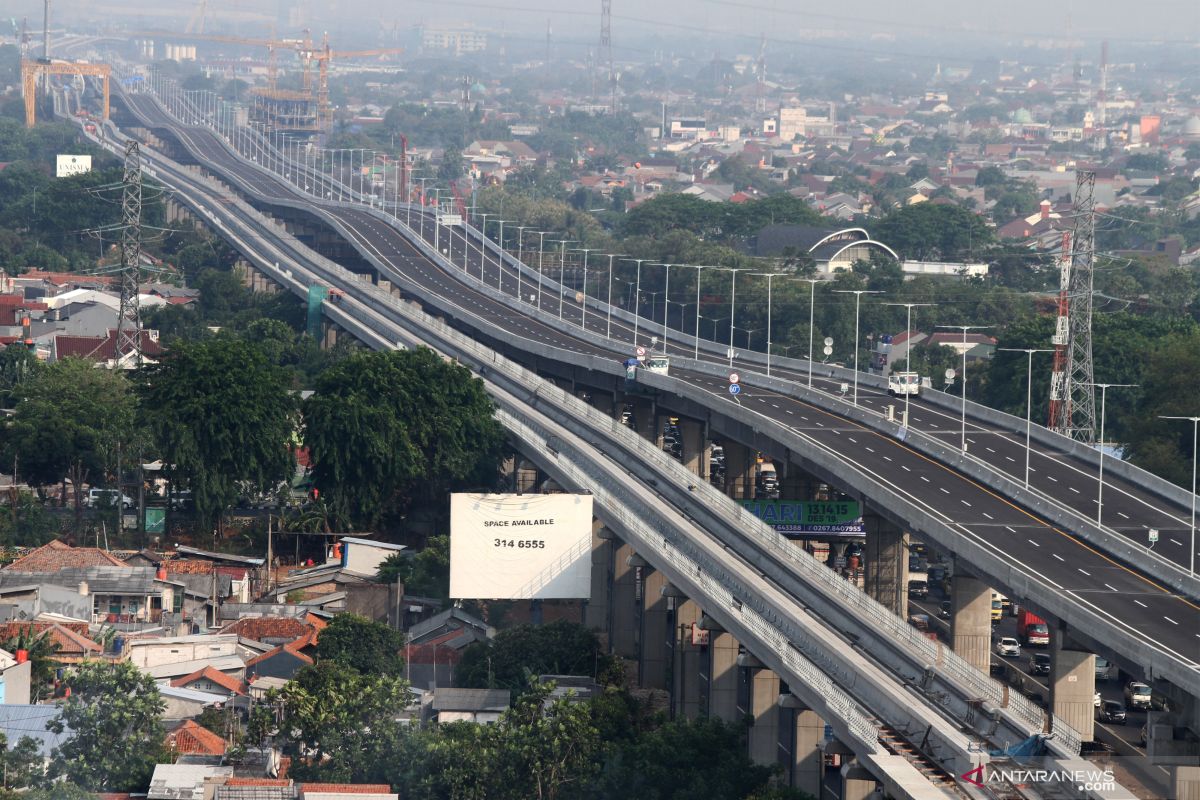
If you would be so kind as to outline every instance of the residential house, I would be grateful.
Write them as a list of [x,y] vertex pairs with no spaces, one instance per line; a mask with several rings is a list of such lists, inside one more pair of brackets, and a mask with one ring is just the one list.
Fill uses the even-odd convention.
[[[116,364],[116,329],[111,329],[106,336],[93,337],[89,336],[74,336],[63,334],[54,334],[51,342],[50,361],[70,357],[80,358],[100,362],[125,369],[134,369],[135,365],[129,356],[123,358],[121,364]],[[142,330],[140,339],[143,361],[152,360],[160,356],[163,350],[158,341],[158,332],[154,330]]]
[[222,756],[226,753],[227,745],[225,739],[190,719],[186,719],[168,731],[165,742],[168,749],[177,754],[197,754],[211,756]]
[[59,540],[55,540],[32,551],[3,567],[2,572],[52,572],[69,568],[83,568],[97,566],[125,566],[124,562],[103,549],[91,547],[73,547]]
[[341,784],[303,783],[298,785],[298,800],[398,800],[399,795],[391,791],[391,786],[382,784]]
[[237,655],[238,636],[230,634],[202,634],[176,637],[150,637],[130,639],[126,643],[127,657],[130,662],[145,670],[165,665],[197,661],[201,662],[212,659]]
[[314,643],[320,631],[326,626],[327,622],[311,614],[307,614],[304,618],[294,617],[244,617],[226,625],[221,630],[221,634],[233,634],[245,639],[252,640],[273,647],[292,642],[311,635]]
[[102,566],[60,569],[42,572],[13,571],[9,569],[0,571],[0,588],[43,583],[74,589],[81,595],[92,599],[91,621],[95,623],[106,622],[123,630],[135,630],[151,625],[174,624],[193,619],[204,620],[209,598],[187,590],[182,583],[168,580],[164,574],[148,567]]
[[490,640],[495,634],[495,629],[462,609],[452,607],[408,628],[405,654],[409,679],[414,686],[449,686],[453,684],[453,671],[461,659],[463,651],[473,642]]
[[246,674],[246,661],[241,654],[235,655],[217,656],[179,662],[167,663],[147,668],[143,670],[156,680],[169,681],[191,674],[196,671],[209,667],[238,679],[242,679]]
[[207,708],[221,706],[230,699],[228,695],[201,691],[196,689],[176,687],[168,684],[164,685],[160,683],[158,687],[159,693],[164,705],[163,720],[172,721],[195,718]]
[[71,588],[41,583],[23,583],[0,588],[0,622],[17,621],[30,621],[38,619],[43,615],[53,615],[58,618],[71,619],[87,622],[92,616],[92,599],[78,593],[78,587]]
[[952,349],[961,357],[965,351],[969,360],[990,358],[997,343],[996,339],[986,334],[967,332],[965,336],[959,332],[938,332],[930,335],[924,343],[933,346],[944,346]]
[[376,541],[355,537],[343,537],[339,540],[340,551],[335,544],[334,553],[340,556],[339,563],[344,570],[353,574],[375,578],[380,567],[386,559],[407,549],[404,545]]
[[204,800],[212,795],[205,790],[223,782],[221,779],[234,776],[234,768],[230,766],[220,766],[193,764],[159,764],[155,766],[147,794],[147,800]]
[[263,677],[291,679],[300,669],[313,663],[313,658],[302,651],[302,647],[296,643],[284,644],[246,662],[246,674],[249,681],[253,682]]
[[461,721],[480,723],[495,723],[511,703],[511,692],[507,690],[438,687],[426,694],[422,708],[422,720],[443,723]]
[[171,687],[192,689],[216,695],[223,695],[227,698],[233,696],[247,694],[246,686],[242,681],[218,670],[210,666],[206,666],[187,675],[170,681]]
[[[26,653],[19,651],[15,654],[0,649],[0,704],[13,705],[29,705],[31,696],[31,672],[32,666]],[[9,745],[13,744],[10,739]]]

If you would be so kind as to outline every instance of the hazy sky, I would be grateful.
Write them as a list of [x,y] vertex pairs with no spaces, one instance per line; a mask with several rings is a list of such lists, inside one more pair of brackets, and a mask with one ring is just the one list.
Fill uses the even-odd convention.
[[[756,50],[753,40],[765,33],[769,46],[833,36],[845,39],[853,32],[865,37],[893,39],[899,52],[905,43],[927,43],[934,37],[950,42],[964,35],[983,33],[1011,42],[1025,37],[1111,41],[1113,48],[1136,40],[1159,39],[1200,44],[1200,3],[1195,0],[1067,0],[1058,4],[1039,0],[849,0],[819,3],[808,0],[612,0],[614,47],[646,41],[647,35],[686,40],[729,33],[729,52]],[[329,28],[366,41],[383,29],[407,29],[416,24],[473,20],[481,27],[528,34],[530,41],[544,40],[548,20],[560,40],[594,41],[598,36],[600,0],[306,0],[207,0],[210,18],[253,10],[275,17],[281,2],[308,8],[313,29]],[[54,14],[61,20],[83,10],[118,7],[145,10],[148,20],[173,10],[180,20],[189,16],[200,0],[54,0]],[[41,0],[9,0],[15,15],[26,14],[41,26]]]

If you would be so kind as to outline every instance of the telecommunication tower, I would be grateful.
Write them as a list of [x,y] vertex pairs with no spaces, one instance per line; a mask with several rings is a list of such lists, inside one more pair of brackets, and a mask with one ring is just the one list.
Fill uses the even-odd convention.
[[765,85],[765,55],[766,39],[764,33],[761,39],[756,68],[757,75],[756,88],[756,112],[762,115],[766,110]]
[[601,20],[600,43],[601,57],[605,59],[607,66],[610,91],[610,113],[615,114],[616,110],[616,77],[614,69],[611,40],[611,0],[601,0]]
[[125,148],[122,207],[123,215],[123,228],[122,232],[119,312],[117,322],[115,356],[118,367],[130,361],[134,367],[141,365],[141,328],[139,302],[139,281],[141,246],[141,225],[142,191],[139,147],[137,141],[130,141]]
[[[1052,374],[1050,427],[1061,434],[1088,444],[1094,443],[1096,435],[1096,412],[1092,350],[1092,318],[1095,239],[1095,171],[1081,170],[1076,172],[1076,187],[1073,208],[1075,219],[1074,231],[1069,240],[1064,236],[1064,247],[1070,255],[1064,258],[1060,280],[1060,312],[1054,339],[1056,347],[1055,370]],[[1065,349],[1065,364],[1060,364],[1060,352]],[[1064,286],[1066,291],[1065,303],[1063,296]]]

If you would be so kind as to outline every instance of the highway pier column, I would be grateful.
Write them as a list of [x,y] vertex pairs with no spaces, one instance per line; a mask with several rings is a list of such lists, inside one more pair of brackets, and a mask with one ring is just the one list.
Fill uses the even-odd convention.
[[963,574],[955,574],[952,579],[951,624],[953,651],[973,666],[988,674],[990,670],[991,611],[991,589],[981,581]]
[[706,479],[709,474],[709,452],[705,445],[705,426],[702,422],[681,417],[679,421],[679,429],[682,441],[682,463],[690,471],[702,479]]
[[876,789],[876,781],[873,775],[864,767],[856,761],[848,761],[841,768],[841,800],[866,800]]
[[674,716],[693,719],[699,716],[702,710],[700,685],[702,678],[701,659],[707,655],[704,644],[694,638],[694,634],[701,637],[708,632],[700,632],[698,625],[702,617],[700,608],[693,600],[677,597],[675,606],[672,669],[672,707]]
[[671,646],[668,628],[668,599],[663,590],[670,586],[664,574],[647,566],[643,566],[643,585],[639,663],[639,685],[646,689],[667,689],[667,658]]
[[725,440],[724,444],[726,465],[725,480],[725,491],[732,499],[754,499],[754,484],[753,471],[754,464],[753,454],[749,448],[735,441]]
[[737,720],[738,658],[739,644],[734,636],[718,628],[709,627],[710,633],[709,655],[710,659],[709,676],[708,712],[710,716],[729,722]]
[[780,717],[780,726],[788,726],[791,742],[788,775],[789,785],[815,798],[822,797],[822,783],[824,775],[824,755],[822,750],[825,721],[815,712],[807,708],[797,696],[788,692],[779,695]]
[[747,651],[738,660],[738,664],[751,670],[750,711],[754,721],[749,730],[749,755],[756,764],[773,765],[778,762],[779,725],[780,709],[778,704],[780,684],[778,676]]
[[1093,653],[1066,648],[1065,633],[1060,626],[1052,631],[1051,654],[1050,689],[1051,709],[1053,714],[1079,732],[1082,741],[1089,742],[1093,740],[1094,732],[1095,657]]
[[874,599],[902,618],[907,620],[908,553],[906,533],[897,526],[874,514],[867,513],[863,515],[866,532],[865,546],[866,574],[866,592]]
[[591,572],[591,597],[585,601],[583,612],[583,624],[588,628],[598,633],[606,644],[610,641],[611,631],[609,626],[610,616],[610,595],[612,576],[612,558],[614,539],[614,534],[597,519],[593,523]]
[[637,657],[637,643],[635,626],[636,614],[636,568],[630,564],[630,559],[636,556],[632,545],[622,542],[613,549],[612,572],[612,580],[610,598],[610,649],[614,655],[630,659]]

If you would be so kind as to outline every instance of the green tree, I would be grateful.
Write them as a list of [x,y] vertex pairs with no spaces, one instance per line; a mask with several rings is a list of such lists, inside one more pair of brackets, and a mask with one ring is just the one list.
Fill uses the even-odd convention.
[[44,775],[44,759],[39,741],[29,736],[21,736],[14,746],[10,747],[7,737],[0,732],[0,773],[3,777],[3,791],[0,791],[0,799],[9,800],[25,796],[11,790],[29,787]]
[[320,635],[317,648],[317,655],[319,660],[330,660],[352,668],[363,674],[400,675],[404,669],[404,635],[386,625],[354,613],[343,613],[334,617]]
[[987,187],[1007,184],[1008,179],[1004,171],[998,166],[990,165],[979,169],[976,176],[975,185],[981,187]]
[[67,733],[68,737],[52,754],[50,775],[94,791],[143,791],[148,784],[153,767],[163,750],[164,734],[161,717],[165,707],[154,680],[129,662],[83,662],[66,682],[72,691],[70,697],[60,703],[61,714],[46,726],[56,733]]
[[[268,697],[266,707],[276,706],[280,713],[278,725],[273,729],[276,744],[294,760],[290,774],[298,780],[346,783],[351,782],[375,783],[386,781],[392,755],[403,739],[405,726],[399,719],[400,712],[413,700],[407,684],[402,678],[384,674],[364,674],[345,664],[330,660],[323,660],[302,670],[281,690]],[[272,726],[251,726],[257,735]]]
[[367,527],[404,509],[414,494],[430,499],[439,497],[453,485],[491,484],[504,437],[482,383],[461,366],[442,360],[431,350],[421,348],[413,350],[357,353],[327,369],[317,380],[315,394],[305,403],[305,440],[310,449],[314,480],[336,516]]
[[500,631],[491,641],[474,643],[465,650],[457,671],[457,682],[464,686],[482,688],[501,688],[519,691],[529,687],[529,678],[544,674],[571,675],[590,675],[602,682],[620,682],[614,675],[614,661],[602,652],[599,640],[594,632],[579,624],[559,620],[545,625],[520,625]]
[[958,206],[929,203],[919,203],[895,210],[873,226],[873,238],[883,242],[906,258],[925,260],[960,261],[968,258],[994,241],[994,235],[979,215]]
[[747,755],[744,728],[713,718],[702,719],[669,721],[656,730],[646,732],[618,745],[607,758],[592,795],[597,800],[636,797],[640,800],[689,800],[700,797],[716,800],[740,800],[766,788],[774,769],[753,763]]
[[140,388],[144,412],[173,489],[184,488],[191,490],[197,517],[205,526],[213,524],[246,486],[260,494],[272,493],[282,481],[290,479],[295,463],[289,446],[296,428],[296,403],[289,391],[291,380],[287,371],[270,363],[262,351],[245,341],[228,335],[195,342],[180,342],[158,363],[146,368]]
[[13,408],[19,395],[18,387],[26,381],[32,378],[44,365],[30,348],[21,343],[14,343],[0,350],[0,407]]
[[136,399],[122,370],[97,369],[92,361],[66,357],[38,371],[14,390],[17,406],[4,431],[7,464],[16,457],[20,474],[32,485],[49,485],[68,477],[73,484],[77,512],[81,507],[83,486],[87,483],[104,483],[115,474],[123,450],[130,462],[136,455],[142,437],[136,422]]
[[449,537],[444,535],[430,537],[425,547],[414,555],[407,552],[394,554],[386,559],[380,568],[377,581],[381,583],[393,583],[399,580],[403,585],[406,594],[445,600],[449,598]]
[[49,689],[59,663],[53,659],[60,647],[46,632],[36,633],[32,625],[28,624],[21,628],[12,636],[0,643],[0,647],[10,653],[15,653],[19,650],[25,650],[28,654],[31,674],[30,679],[31,700],[36,703],[41,700]]

